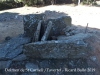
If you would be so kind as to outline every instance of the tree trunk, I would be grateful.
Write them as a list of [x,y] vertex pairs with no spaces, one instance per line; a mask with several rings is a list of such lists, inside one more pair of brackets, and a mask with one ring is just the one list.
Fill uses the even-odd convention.
[[80,4],[80,0],[78,0],[78,6]]

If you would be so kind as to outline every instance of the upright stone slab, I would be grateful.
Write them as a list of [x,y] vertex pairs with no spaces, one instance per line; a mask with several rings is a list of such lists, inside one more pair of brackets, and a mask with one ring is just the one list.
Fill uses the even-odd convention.
[[41,26],[41,21],[42,23],[41,19],[39,22],[36,30],[33,37],[33,42],[35,42],[39,41],[40,34]]
[[48,25],[44,34],[41,40],[42,41],[46,41],[48,39],[50,32],[52,28],[52,23],[53,22],[49,21]]
[[29,15],[25,15],[23,19],[24,25],[24,34],[29,37],[33,37],[38,25],[38,22],[41,20],[43,20],[44,14],[31,14]]

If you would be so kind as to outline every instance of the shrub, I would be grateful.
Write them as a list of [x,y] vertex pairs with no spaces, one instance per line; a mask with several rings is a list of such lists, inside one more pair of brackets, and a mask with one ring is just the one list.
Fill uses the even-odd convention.
[[9,9],[11,9],[12,8],[12,4],[7,2],[0,2],[0,10]]

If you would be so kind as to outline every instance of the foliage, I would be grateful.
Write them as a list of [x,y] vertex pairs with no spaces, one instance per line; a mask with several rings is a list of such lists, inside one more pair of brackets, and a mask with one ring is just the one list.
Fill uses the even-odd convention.
[[96,4],[95,0],[83,0],[82,3],[83,4],[87,4],[88,5],[93,4],[91,5]]
[[11,9],[12,8],[12,4],[8,2],[0,2],[0,10],[7,9]]
[[44,0],[22,0],[23,3],[28,6],[37,5],[42,5],[40,4],[44,5]]
[[79,2],[79,1],[83,4],[89,4],[96,5],[96,4],[95,0],[0,0],[0,10],[7,9],[11,8],[18,7],[25,5],[27,6],[40,5],[45,5],[56,4],[54,3],[58,4],[62,4],[71,3],[78,4]]

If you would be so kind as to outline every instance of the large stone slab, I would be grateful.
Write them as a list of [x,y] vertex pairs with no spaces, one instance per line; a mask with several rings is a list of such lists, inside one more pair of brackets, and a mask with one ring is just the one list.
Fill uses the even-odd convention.
[[52,27],[49,37],[50,40],[51,36],[55,36],[64,35],[65,33],[63,29],[67,27],[71,26],[71,24],[72,20],[70,16],[64,16],[54,19],[49,19],[45,22],[44,23],[44,30],[46,30],[46,26],[47,26],[49,21],[52,21]]
[[26,15],[23,17],[24,29],[24,33],[26,36],[33,37],[38,25],[38,22],[41,20],[43,20],[44,14],[29,14],[31,15]]
[[[83,34],[85,37],[81,37],[82,34],[79,34],[79,35],[73,36],[66,40],[60,40],[46,41],[42,42],[44,41],[32,43],[24,45],[23,49],[25,50],[23,50],[26,56],[33,58],[41,58],[45,59],[43,58],[49,59],[53,59],[51,58],[57,59],[72,58],[86,58],[88,56],[88,52],[91,50],[90,46],[87,46],[88,44],[84,42],[84,38],[85,39],[91,36],[92,35],[87,34],[89,35],[85,34]],[[78,36],[80,35],[80,37]],[[77,38],[75,37],[77,36]]]

